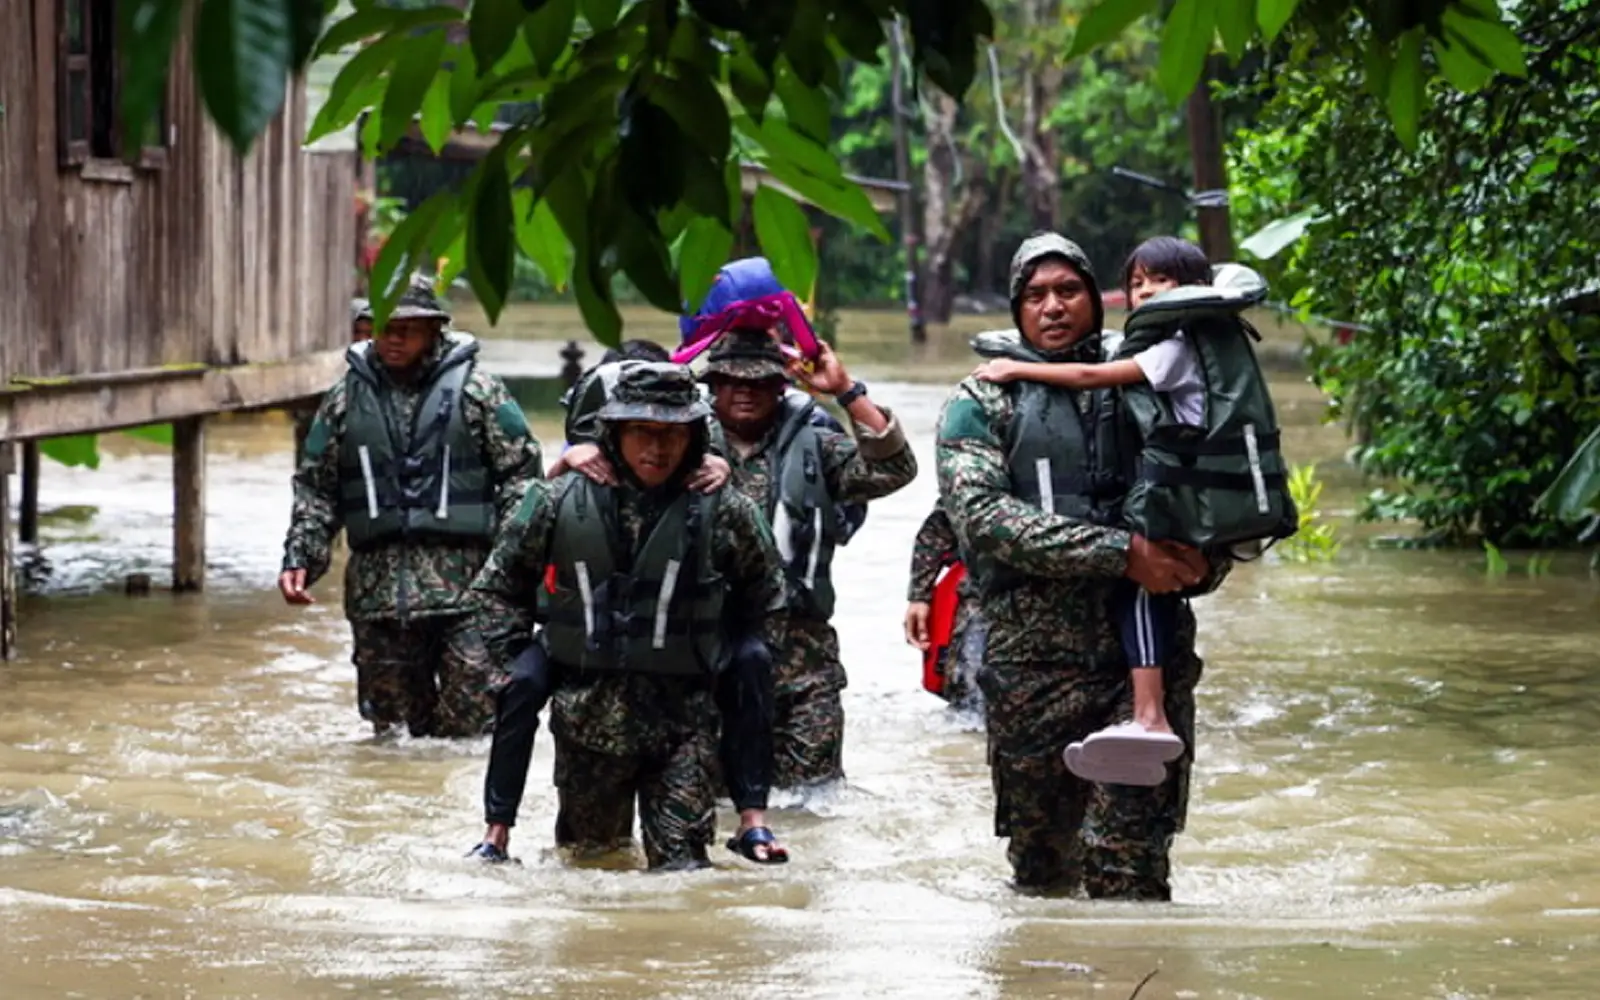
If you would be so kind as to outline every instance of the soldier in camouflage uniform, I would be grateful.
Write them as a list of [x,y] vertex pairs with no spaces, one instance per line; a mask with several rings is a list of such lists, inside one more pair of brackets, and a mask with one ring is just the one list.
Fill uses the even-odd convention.
[[329,570],[334,539],[343,528],[351,551],[345,574],[345,611],[352,627],[360,712],[381,736],[403,723],[414,736],[466,737],[482,734],[491,723],[493,702],[487,665],[467,615],[466,589],[488,555],[498,523],[515,509],[527,484],[542,475],[541,454],[518,405],[500,381],[475,367],[476,341],[464,334],[444,332],[449,320],[427,280],[418,278],[401,298],[381,336],[348,349],[349,374],[326,393],[311,426],[294,480],[294,501],[279,586],[289,604],[312,604],[308,589]]
[[[1170,899],[1168,852],[1185,816],[1190,751],[1172,765],[1166,782],[1154,788],[1088,784],[1069,773],[1061,756],[1064,746],[1130,713],[1126,663],[1108,601],[1120,578],[1129,577],[1153,593],[1204,590],[1218,582],[1226,566],[1212,566],[1195,550],[1158,544],[1114,526],[1129,454],[1136,454],[1110,396],[1028,383],[999,384],[968,378],[959,385],[940,415],[936,451],[942,503],[962,544],[989,627],[982,685],[986,701],[990,764],[996,801],[996,835],[1009,838],[1008,854],[1019,890],[1086,892],[1093,898]],[[1019,333],[1009,350],[1028,360],[1100,362],[1103,308],[1089,260],[1076,245],[1053,233],[1026,240],[1012,261],[1010,292]],[[1193,691],[1202,667],[1194,651],[1194,618],[1184,605],[1173,660],[1166,668],[1167,712],[1187,747],[1193,747]]]
[[[837,505],[864,502],[893,493],[915,479],[916,461],[893,414],[867,398],[865,385],[851,378],[833,352],[824,344],[812,371],[789,365],[768,330],[729,330],[710,351],[702,378],[712,387],[714,409],[725,434],[736,488],[765,510],[784,561],[788,585],[788,607],[783,638],[775,648],[774,787],[802,787],[842,779],[843,714],[841,693],[847,683],[835,631],[829,623],[834,608],[830,561],[838,538]],[[853,422],[855,438],[816,427],[810,420],[812,401],[785,396],[790,376],[817,392],[833,396]]]
[[575,472],[532,486],[474,586],[480,624],[493,663],[511,665],[524,651],[543,587],[548,613],[540,638],[556,675],[550,726],[556,742],[557,844],[582,851],[609,850],[628,837],[635,796],[650,869],[704,868],[714,825],[713,762],[717,752],[718,716],[714,681],[731,656],[729,636],[755,636],[768,644],[775,638],[785,585],[774,543],[758,507],[731,489],[701,495],[687,488],[687,479],[700,465],[708,439],[707,412],[690,370],[673,364],[641,363],[622,372],[599,416],[618,485],[601,485]]
[[[934,591],[942,571],[960,561],[959,541],[946,513],[937,504],[924,521],[914,539],[907,598],[908,604],[904,626],[907,643],[926,653],[932,644],[931,620]],[[938,665],[944,684],[941,696],[957,710],[982,713],[982,694],[977,682],[982,663],[987,628],[983,621],[971,577],[966,577],[957,588],[962,600],[957,609],[948,646]]]

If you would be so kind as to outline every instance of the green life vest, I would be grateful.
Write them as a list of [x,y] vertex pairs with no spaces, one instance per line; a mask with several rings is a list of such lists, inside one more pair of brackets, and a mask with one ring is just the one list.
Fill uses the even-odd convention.
[[[1082,391],[1024,381],[1013,381],[1003,387],[1013,398],[1013,416],[1004,436],[1011,495],[1048,512],[1097,524],[1117,524],[1121,497],[1126,490],[1132,468],[1128,460],[1135,452],[1131,429],[1121,417],[1113,394],[1107,390]],[[1048,363],[1052,360],[1036,351],[1016,330],[981,333],[971,343],[977,353],[986,358],[1003,357],[1025,362]],[[968,567],[981,593],[993,593],[1014,587],[1023,576],[992,557],[975,556]]]
[[547,617],[543,635],[552,660],[561,666],[585,670],[699,677],[719,671],[726,660],[722,616],[725,584],[712,565],[710,536],[718,497],[685,492],[670,504],[646,536],[630,552],[623,549],[613,488],[601,486],[570,472],[556,488],[557,512],[548,562],[555,567],[556,586],[544,603]]
[[835,506],[824,475],[821,439],[817,428],[810,421],[816,404],[808,398],[787,397],[780,403],[778,432],[773,448],[776,464],[765,508],[789,582],[803,596],[804,606],[795,610],[807,617],[826,622],[831,619],[835,606],[835,593],[831,578],[831,565],[839,537]]
[[493,484],[477,443],[465,422],[463,391],[479,347],[474,339],[465,335],[451,334],[449,351],[425,376],[416,390],[422,394],[409,423],[401,420],[393,395],[397,390],[373,358],[371,341],[350,346],[347,357],[345,429],[340,447],[340,511],[350,546],[357,551],[396,541],[492,541],[496,519]]
[[1260,337],[1240,314],[1257,297],[1211,286],[1183,286],[1161,293],[1129,316],[1116,359],[1126,359],[1182,331],[1196,354],[1205,385],[1203,427],[1179,423],[1166,396],[1142,384],[1123,387],[1122,396],[1144,444],[1122,513],[1129,528],[1154,540],[1174,540],[1205,549],[1287,538],[1298,530],[1298,514],[1287,487],[1287,467],[1280,448],[1280,430],[1268,388],[1250,342]]

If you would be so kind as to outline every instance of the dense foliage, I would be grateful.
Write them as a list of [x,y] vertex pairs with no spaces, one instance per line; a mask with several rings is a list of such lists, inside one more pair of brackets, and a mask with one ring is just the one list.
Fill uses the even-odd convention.
[[[1349,344],[1327,343],[1315,352],[1317,379],[1358,434],[1361,467],[1399,484],[1369,497],[1369,515],[1418,518],[1430,532],[1454,542],[1476,534],[1501,547],[1569,542],[1577,529],[1536,505],[1570,455],[1600,421],[1600,298],[1595,266],[1600,257],[1600,218],[1593,209],[1600,162],[1600,8],[1598,0],[1528,0],[1515,8],[1529,72],[1468,94],[1431,84],[1416,150],[1403,148],[1387,125],[1385,106],[1364,92],[1349,52],[1295,38],[1262,88],[1272,96],[1258,129],[1241,137],[1232,170],[1245,212],[1310,219],[1309,237],[1266,265],[1277,288],[1307,310],[1363,324]],[[1576,484],[1569,489],[1568,515],[1581,508],[1584,493]]]

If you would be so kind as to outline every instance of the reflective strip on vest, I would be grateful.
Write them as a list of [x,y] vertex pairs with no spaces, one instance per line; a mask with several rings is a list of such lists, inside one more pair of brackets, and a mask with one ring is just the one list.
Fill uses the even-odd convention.
[[587,563],[579,560],[574,566],[583,606],[586,638],[592,638],[595,630],[595,615],[593,593]]
[[678,560],[672,559],[667,561],[657,600],[652,647],[659,650],[665,647],[666,632],[670,606],[676,586],[681,564]]
[[1036,460],[1035,469],[1040,507],[1047,512],[1055,514],[1055,496],[1054,492],[1051,459],[1047,457],[1041,457]]
[[1246,452],[1257,502],[1258,513],[1265,514],[1270,513],[1270,503],[1267,493],[1257,442],[1256,429],[1254,424],[1246,424],[1243,429]]
[[368,508],[369,517],[376,520],[379,515],[379,508],[377,500],[375,483],[369,449],[366,445],[361,445],[358,450],[359,460],[363,475]]

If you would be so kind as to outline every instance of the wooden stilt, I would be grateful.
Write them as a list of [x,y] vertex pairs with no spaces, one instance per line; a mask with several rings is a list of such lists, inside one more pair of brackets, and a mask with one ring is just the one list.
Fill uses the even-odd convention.
[[196,417],[175,422],[173,447],[174,495],[174,548],[173,591],[195,591],[203,588],[205,575],[205,448],[204,419]]
[[21,443],[21,491],[19,515],[19,541],[24,544],[37,544],[39,527],[38,518],[38,503],[40,472],[40,452],[38,442],[30,440]]
[[0,660],[10,661],[16,655],[16,620],[17,608],[14,569],[14,550],[11,527],[9,480],[13,462],[14,446],[9,442],[0,443]]

